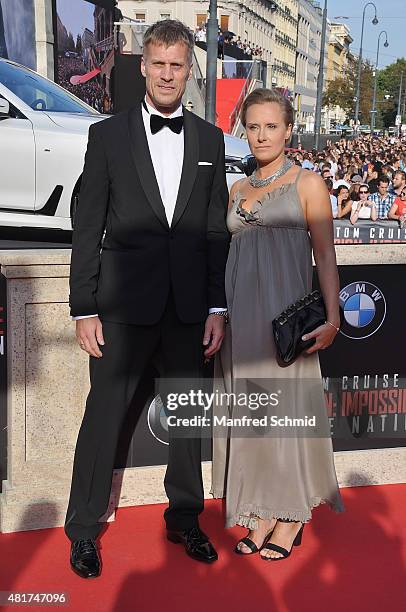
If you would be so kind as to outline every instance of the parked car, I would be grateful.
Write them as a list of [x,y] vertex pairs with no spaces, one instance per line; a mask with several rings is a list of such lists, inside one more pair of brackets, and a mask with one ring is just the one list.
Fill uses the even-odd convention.
[[[80,187],[89,128],[91,124],[107,118],[78,98],[52,81],[27,68],[9,60],[0,58],[0,226],[46,228],[70,230]],[[227,181],[229,185],[245,174],[240,162],[249,152],[248,144],[244,141],[225,134]]]

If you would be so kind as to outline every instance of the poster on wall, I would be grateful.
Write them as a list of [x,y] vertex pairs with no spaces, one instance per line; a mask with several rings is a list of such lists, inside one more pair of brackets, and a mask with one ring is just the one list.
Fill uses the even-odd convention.
[[35,70],[36,64],[35,27],[34,0],[0,0],[0,57],[12,60]]
[[56,55],[55,78],[56,82],[94,108],[98,111],[106,114],[113,113],[114,61],[114,2],[109,9],[106,2],[92,2],[85,0],[56,0],[56,42],[57,46]]

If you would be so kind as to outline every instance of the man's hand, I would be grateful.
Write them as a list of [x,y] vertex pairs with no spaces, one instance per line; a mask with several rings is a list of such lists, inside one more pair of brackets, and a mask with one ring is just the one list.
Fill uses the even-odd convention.
[[204,351],[204,355],[207,360],[211,358],[220,349],[225,333],[225,321],[224,316],[212,314],[207,317],[203,341],[203,345],[209,347]]
[[100,350],[99,345],[103,345],[105,344],[102,331],[102,324],[99,318],[95,316],[83,319],[76,320],[76,338],[81,349],[85,351],[91,356],[98,358],[102,357],[102,353]]

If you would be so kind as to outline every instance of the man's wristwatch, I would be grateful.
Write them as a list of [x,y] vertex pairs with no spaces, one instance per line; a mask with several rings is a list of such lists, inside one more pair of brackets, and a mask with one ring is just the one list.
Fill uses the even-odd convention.
[[225,323],[228,323],[229,319],[228,312],[227,310],[224,310],[220,311],[216,311],[209,313],[212,315],[218,315],[224,317],[225,321]]

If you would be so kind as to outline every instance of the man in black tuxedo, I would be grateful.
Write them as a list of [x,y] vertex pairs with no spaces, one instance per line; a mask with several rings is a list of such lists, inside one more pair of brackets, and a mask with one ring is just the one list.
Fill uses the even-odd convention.
[[[200,381],[204,370],[203,363],[220,349],[227,314],[224,281],[229,236],[225,221],[228,195],[225,177],[224,140],[221,130],[187,111],[180,103],[191,72],[194,37],[181,22],[166,19],[153,25],[145,32],[142,68],[147,92],[144,101],[131,110],[91,125],[73,237],[70,285],[71,316],[76,320],[76,335],[81,348],[90,355],[90,390],[75,452],[70,498],[66,516],[65,531],[71,542],[71,568],[82,577],[94,577],[100,575],[101,563],[95,541],[103,525],[99,520],[108,508],[116,448],[121,426],[143,372],[158,350],[165,382],[164,394],[181,388],[180,379]],[[169,540],[183,544],[188,554],[198,560],[210,562],[217,560],[217,553],[207,537],[199,528],[198,518],[204,503],[201,467],[200,436],[180,435],[170,429],[168,464],[164,482],[169,504],[164,515]]]

